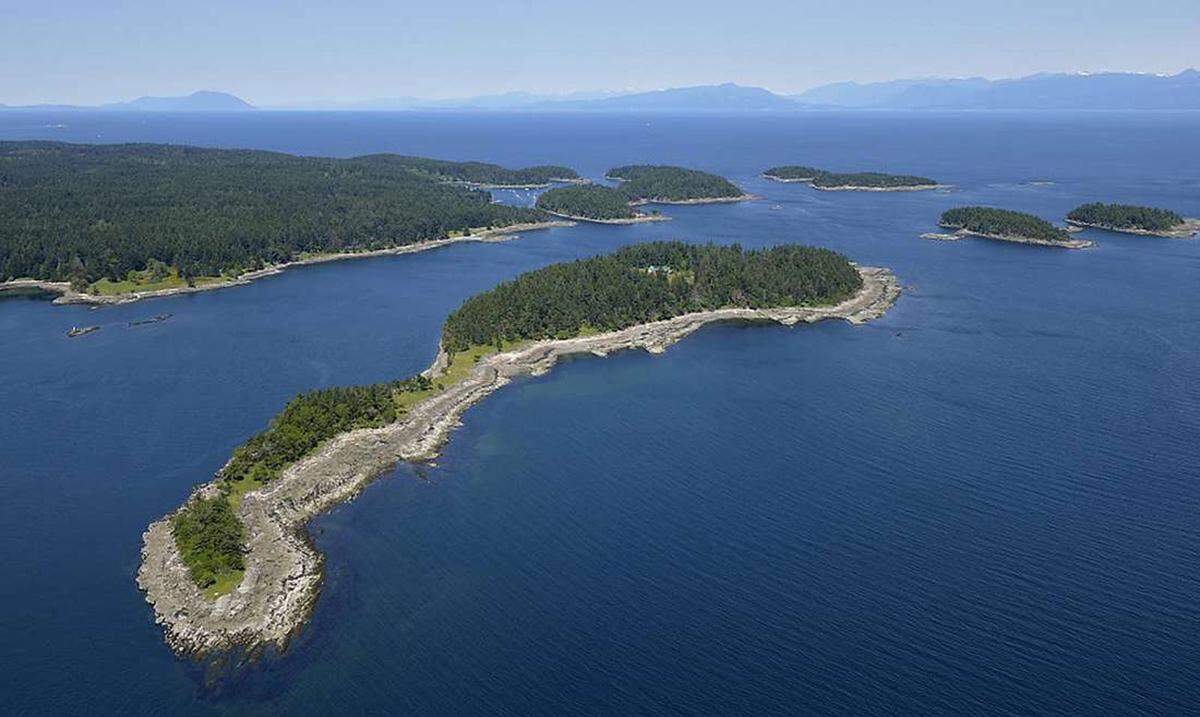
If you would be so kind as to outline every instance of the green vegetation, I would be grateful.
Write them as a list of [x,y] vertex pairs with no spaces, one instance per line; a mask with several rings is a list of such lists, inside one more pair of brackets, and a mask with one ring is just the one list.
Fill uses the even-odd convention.
[[952,209],[942,214],[940,224],[945,227],[961,229],[981,234],[1005,237],[1026,238],[1052,242],[1070,241],[1069,234],[1038,217],[1029,214],[994,208],[973,206]]
[[358,158],[361,162],[392,168],[401,168],[439,180],[490,185],[533,185],[546,184],[556,180],[578,179],[578,175],[573,169],[564,166],[546,165],[517,169],[509,169],[498,165],[479,162],[457,162],[416,157],[385,154],[376,154]]
[[618,190],[632,201],[682,201],[703,199],[740,197],[745,193],[738,187],[722,177],[701,171],[672,166],[650,165],[629,165],[611,169],[607,173],[607,177],[624,180]]
[[898,175],[875,172],[837,173],[802,165],[787,165],[770,168],[764,171],[764,175],[777,179],[797,181],[810,181],[813,186],[826,189],[851,187],[859,188],[886,189],[920,187],[937,185],[937,181],[926,177],[911,175]]
[[800,181],[807,180],[812,180],[824,173],[824,170],[802,165],[786,165],[769,168],[762,173],[767,176],[779,179]]
[[746,251],[739,246],[691,245],[678,242],[659,242],[629,246],[609,255],[556,265],[525,274],[468,300],[445,321],[442,342],[449,352],[504,341],[573,337],[586,328],[609,331],[690,312],[732,306],[759,308],[838,302],[861,288],[861,277],[845,257],[827,250],[793,245]]
[[238,584],[243,564],[244,529],[234,513],[242,495],[276,478],[284,468],[312,452],[325,441],[345,431],[382,426],[393,421],[406,410],[398,398],[404,394],[430,391],[432,382],[420,375],[402,381],[354,387],[320,389],[295,397],[271,422],[268,427],[235,449],[229,462],[218,473],[221,496],[194,501],[175,516],[173,530],[178,548],[197,585],[205,589],[217,585],[227,591]]
[[0,280],[23,277],[70,282],[81,291],[97,284],[102,292],[194,284],[199,277],[232,276],[270,264],[283,263],[304,254],[379,249],[439,238],[474,227],[496,227],[543,219],[541,211],[493,204],[489,193],[446,184],[428,174],[432,166],[442,175],[474,180],[541,178],[560,171],[559,167],[510,170],[474,163],[451,163],[384,155],[347,159],[303,157],[260,151],[206,149],[163,145],[77,145],[47,142],[0,142]]
[[936,180],[913,175],[895,175],[875,172],[841,173],[823,172],[817,176],[813,182],[813,186],[824,188],[851,187],[877,188],[879,189],[900,188],[937,185]]
[[758,308],[835,303],[848,297],[862,286],[862,278],[846,258],[829,250],[791,245],[748,251],[738,246],[691,245],[678,242],[660,242],[629,246],[609,255],[554,265],[519,276],[465,302],[444,324],[441,341],[451,358],[446,372],[432,380],[422,376],[366,386],[316,390],[296,397],[260,432],[235,449],[229,462],[218,473],[219,496],[192,501],[172,519],[176,544],[195,581],[211,598],[237,587],[244,568],[244,530],[235,512],[243,495],[277,478],[287,466],[312,453],[334,436],[354,429],[384,426],[400,418],[415,404],[463,380],[480,358],[493,352],[507,350],[530,340],[571,337],[613,330],[694,311],[734,306]]
[[1068,213],[1067,218],[1071,221],[1116,229],[1135,230],[1150,232],[1158,232],[1169,231],[1184,223],[1184,218],[1176,213],[1168,210],[1141,206],[1116,204],[1089,203],[1080,206]]
[[194,581],[202,588],[209,588],[226,576],[239,575],[244,568],[244,528],[226,497],[222,495],[192,501],[186,508],[178,512],[173,519],[173,533],[181,555]]
[[581,185],[551,189],[541,194],[537,201],[537,208],[544,210],[572,216],[603,220],[632,218],[636,215],[629,204],[628,198],[620,191],[600,185]]

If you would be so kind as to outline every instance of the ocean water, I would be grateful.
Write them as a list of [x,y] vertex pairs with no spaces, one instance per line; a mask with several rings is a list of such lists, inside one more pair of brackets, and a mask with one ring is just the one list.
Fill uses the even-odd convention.
[[[919,240],[946,207],[983,202],[1057,219],[1083,200],[1146,202],[1200,217],[1200,114],[831,114],[748,117],[649,117],[258,113],[244,117],[0,113],[0,138],[176,142],[336,155],[389,151],[516,164],[566,163],[593,177],[622,162],[671,162],[718,171],[766,199],[748,204],[665,208],[673,222],[623,227],[587,226],[530,233],[518,241],[308,267],[239,288],[94,310],[24,296],[0,300],[0,687],[7,714],[720,714],[1183,714],[1200,710],[1200,311],[1200,243],[1087,232],[1097,247],[1073,252],[976,240],[948,243]],[[174,507],[298,391],[394,378],[423,369],[432,359],[442,318],[469,295],[529,269],[656,238],[766,245],[788,241],[831,247],[864,264],[891,266],[908,290],[885,318],[863,326],[709,327],[656,357],[641,352],[566,361],[544,377],[521,379],[469,411],[435,467],[402,466],[310,525],[328,574],[313,620],[285,655],[221,673],[172,657],[133,581],[143,527]],[[780,163],[920,173],[957,186],[949,193],[826,193],[758,180],[759,170]],[[73,324],[102,324],[103,331],[71,341],[62,335]],[[131,329],[127,322],[169,312],[170,321]],[[531,194],[504,192],[502,201],[531,202]]]

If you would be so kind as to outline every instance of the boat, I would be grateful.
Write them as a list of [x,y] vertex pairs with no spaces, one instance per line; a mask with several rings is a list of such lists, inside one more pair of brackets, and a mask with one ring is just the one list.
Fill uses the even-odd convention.
[[84,327],[74,326],[66,333],[67,337],[72,338],[88,334],[100,330],[101,326],[90,326]]

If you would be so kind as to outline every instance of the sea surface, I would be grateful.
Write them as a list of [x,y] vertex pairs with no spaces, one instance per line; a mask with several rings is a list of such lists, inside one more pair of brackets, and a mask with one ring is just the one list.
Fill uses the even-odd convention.
[[[28,296],[0,299],[0,692],[4,714],[493,714],[1179,715],[1200,712],[1200,243],[1085,232],[1097,247],[1077,252],[978,240],[945,243],[918,239],[949,206],[986,203],[1059,219],[1077,203],[1100,200],[1155,204],[1200,217],[1200,113],[852,114],[735,117],[352,114],[146,115],[0,112],[0,139],[170,142],[344,156],[385,151],[518,165],[562,162],[591,177],[627,162],[674,162],[721,173],[765,199],[745,204],[663,208],[671,223],[548,229],[505,244],[459,245],[420,254],[310,266],[238,288],[93,310]],[[401,466],[310,526],[328,574],[314,618],[288,652],[235,670],[181,662],[168,651],[134,582],[143,528],[175,507],[299,391],[391,379],[424,369],[434,356],[440,323],[464,298],[524,271],[650,239],[824,246],[896,272],[907,291],[886,317],[863,326],[709,327],[656,357],[641,352],[566,361],[544,377],[522,379],[469,410],[435,467]],[[760,180],[760,170],[780,162],[922,174],[956,186],[950,193],[826,193]],[[67,340],[70,326],[93,324],[102,331]],[[531,192],[498,192],[503,202],[532,202]],[[129,322],[165,313],[169,321],[131,329]]]

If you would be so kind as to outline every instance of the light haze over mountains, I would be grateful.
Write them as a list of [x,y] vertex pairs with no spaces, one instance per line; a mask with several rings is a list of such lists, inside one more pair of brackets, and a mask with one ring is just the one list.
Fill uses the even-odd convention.
[[[848,109],[963,110],[1200,110],[1200,71],[1189,69],[1174,75],[1108,72],[1065,74],[1042,73],[1014,79],[954,78],[905,79],[873,83],[840,82],[821,86],[796,95],[780,95],[763,88],[727,83],[631,93],[607,92],[582,92],[563,95],[544,95],[515,92],[454,99],[431,100],[405,96],[348,102],[312,101],[273,106],[263,109],[387,111],[391,110],[657,112],[774,112]],[[256,110],[253,105],[229,93],[203,91],[180,97],[147,97],[90,107],[66,105],[38,105],[3,109],[83,110],[169,112],[232,112]]]

